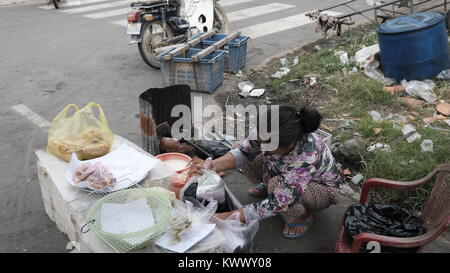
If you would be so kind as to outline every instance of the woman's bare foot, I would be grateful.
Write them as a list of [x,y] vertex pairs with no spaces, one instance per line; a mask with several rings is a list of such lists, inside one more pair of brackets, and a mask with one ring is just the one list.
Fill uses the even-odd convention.
[[[312,214],[308,212],[296,219],[294,222],[290,223],[291,227],[286,223],[284,225],[283,231],[283,235],[293,235],[302,234],[306,232],[310,225],[311,224],[305,224],[307,223],[311,223],[313,219]],[[299,224],[301,223],[306,223],[303,225],[295,226],[295,224]]]
[[259,197],[266,197],[268,193],[267,190],[267,188],[262,184],[258,184],[258,185],[252,188],[248,189],[248,193],[250,196]]

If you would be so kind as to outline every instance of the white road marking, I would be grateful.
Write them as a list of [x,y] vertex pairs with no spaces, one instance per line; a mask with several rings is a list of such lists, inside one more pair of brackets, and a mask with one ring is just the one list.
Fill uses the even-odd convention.
[[96,10],[100,9],[104,9],[108,8],[121,6],[126,5],[127,5],[131,2],[127,1],[116,1],[114,2],[96,5],[89,6],[77,8],[67,9],[61,10],[62,12],[70,14],[74,14],[79,13]]
[[219,0],[219,5],[223,7],[235,5],[254,1],[256,0],[233,0],[227,1],[221,0],[220,2]]
[[[59,6],[60,8],[78,6],[82,6],[80,5],[95,3],[109,1],[107,0],[80,0],[76,1],[69,1],[65,3],[60,3]],[[54,9],[54,6],[52,5],[47,5],[45,6],[40,6],[37,8],[44,9]]]
[[[296,7],[292,5],[283,4],[279,3],[272,3],[265,5],[251,8],[229,13],[227,15],[230,22],[232,22],[246,19],[275,12],[292,8]],[[110,23],[115,24],[123,27],[127,26],[127,20],[125,19],[120,19],[122,20],[113,21]]]
[[51,123],[33,111],[23,104],[19,104],[11,107],[13,108],[13,109],[28,119],[42,129],[46,130],[50,129],[51,125]]
[[270,3],[270,4],[254,7],[233,12],[227,14],[227,16],[230,22],[242,20],[271,13],[296,7],[293,5],[284,4],[280,3]]
[[107,11],[99,13],[90,14],[83,16],[85,17],[94,19],[98,19],[110,17],[121,15],[125,18],[127,13],[130,9],[131,8],[122,8],[124,9],[119,9]]
[[[261,37],[279,32],[284,31],[314,22],[304,15],[309,12],[304,13],[298,14],[288,17],[282,17],[276,20],[270,21],[263,23],[247,27],[240,30],[242,34],[248,36],[253,39]],[[332,12],[330,11],[326,13],[333,16],[340,15],[342,13],[336,12]]]

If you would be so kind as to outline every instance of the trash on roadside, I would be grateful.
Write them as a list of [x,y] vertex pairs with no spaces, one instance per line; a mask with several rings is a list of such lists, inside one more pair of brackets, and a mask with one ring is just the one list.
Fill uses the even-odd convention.
[[417,133],[415,133],[407,138],[408,143],[411,143],[417,140],[421,139],[422,135],[421,137],[421,134],[420,134],[416,132]]
[[450,79],[450,69],[446,69],[448,70],[444,70],[437,75],[436,78],[441,79]]
[[243,81],[245,82],[240,82],[238,85],[239,90],[243,92],[248,93],[254,88],[254,84],[252,82],[248,81]]
[[365,66],[364,70],[364,74],[368,77],[381,83],[386,86],[390,86],[394,84],[395,82],[395,80],[388,78],[386,78],[382,72],[378,69],[375,69],[368,66]]
[[350,70],[348,74],[350,75],[358,72],[358,69],[355,67],[353,67],[351,71]]
[[432,91],[436,86],[433,81],[429,80],[421,81],[417,81],[415,80],[408,82],[404,79],[401,83],[405,88],[406,93],[414,97],[418,97],[428,102],[429,103],[433,103],[436,101],[436,97],[432,92]]
[[440,113],[445,116],[450,116],[450,104],[448,103],[443,102],[439,103],[436,107],[436,110]]
[[281,67],[280,69],[270,76],[273,78],[281,79],[283,76],[287,75],[290,71],[291,70],[287,67]]
[[394,114],[390,113],[383,119],[387,121],[391,121],[399,123],[407,123],[408,121],[408,119],[404,116],[400,114]]
[[314,74],[308,74],[303,77],[303,81],[302,82],[311,86],[315,85],[317,82],[317,76]]
[[289,60],[286,58],[282,58],[281,57],[280,62],[283,68],[284,67],[288,67],[289,65]]
[[421,144],[421,151],[424,152],[433,152],[433,141],[429,139],[424,139]]
[[416,130],[416,129],[413,125],[407,124],[403,126],[402,131],[403,135],[406,135],[410,133],[411,132],[417,131]]
[[356,126],[356,122],[354,120],[348,119],[347,120],[343,120],[345,121],[340,125],[340,128],[345,129],[354,129]]
[[447,124],[449,127],[450,125],[450,119],[447,119],[442,121]]
[[296,66],[299,62],[299,58],[297,55],[293,60],[292,66]]
[[409,97],[401,97],[400,100],[404,103],[410,106],[411,107],[416,108],[420,107],[425,103],[421,100]]
[[397,130],[402,131],[403,127],[403,126],[396,122],[391,123],[393,124],[393,128]]
[[[354,239],[358,234],[365,233],[372,233],[380,235],[395,237],[415,237],[426,233],[426,229],[422,220],[411,212],[401,207],[392,205],[381,205],[367,202],[364,204],[358,204],[350,206],[346,211],[344,217],[344,227],[349,236]],[[366,246],[362,244],[362,248],[366,248]]]
[[390,146],[387,144],[379,143],[377,143],[368,147],[367,151],[371,152],[372,151],[379,150],[383,151],[390,152],[391,150]]
[[436,121],[441,120],[445,120],[448,118],[442,115],[434,115],[434,116],[426,118],[423,119],[423,122],[427,124],[430,124]]
[[391,94],[395,94],[397,92],[403,91],[405,90],[405,86],[404,88],[401,84],[395,84],[397,85],[389,86],[384,86],[383,89]]
[[262,96],[265,92],[265,89],[254,89],[250,92],[249,96],[254,97],[258,97]]
[[372,110],[373,111],[369,111],[368,113],[375,122],[378,122],[383,120],[383,119],[380,113],[376,111]]
[[355,53],[355,60],[357,65],[361,68],[365,67],[368,64],[374,60],[376,54],[380,52],[379,45],[377,44],[371,46],[363,48]]
[[364,178],[365,177],[361,174],[359,173],[355,175],[351,180],[353,184],[358,185]]
[[347,176],[351,175],[352,173],[349,169],[345,169],[344,171],[343,169],[343,174]]
[[341,64],[346,65],[349,63],[348,53],[345,51],[336,51],[335,54],[335,56],[338,56],[341,63]]
[[321,51],[321,49],[320,45],[316,45],[313,47],[316,52],[317,52]]

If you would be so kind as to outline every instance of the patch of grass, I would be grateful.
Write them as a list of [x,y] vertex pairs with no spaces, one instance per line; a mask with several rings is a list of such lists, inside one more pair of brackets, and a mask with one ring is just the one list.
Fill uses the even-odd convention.
[[[366,158],[367,165],[364,171],[365,177],[376,177],[400,181],[410,181],[419,179],[423,177],[440,164],[450,162],[450,155],[449,151],[450,143],[450,134],[427,128],[421,128],[417,131],[422,135],[422,138],[410,144],[406,140],[391,148],[392,152],[377,151],[370,153],[369,158]],[[389,203],[397,204],[413,210],[417,210],[421,208],[432,187],[432,183],[413,191],[401,193],[394,191],[389,191],[385,190],[379,191],[375,201]],[[433,141],[434,148],[433,152],[422,152],[420,145],[424,139],[429,139]],[[402,134],[391,131],[387,128],[385,133],[390,140],[397,134]]]

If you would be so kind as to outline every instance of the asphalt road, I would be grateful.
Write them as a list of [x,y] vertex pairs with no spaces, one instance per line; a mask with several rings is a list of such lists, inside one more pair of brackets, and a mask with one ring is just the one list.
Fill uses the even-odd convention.
[[[107,0],[74,6],[63,7],[59,10],[41,8],[46,3],[18,6],[0,7],[0,128],[0,159],[0,252],[64,252],[68,239],[56,229],[55,224],[45,215],[35,165],[37,160],[34,151],[45,147],[47,138],[46,127],[56,114],[67,104],[74,103],[82,106],[91,101],[95,101],[103,106],[113,132],[141,145],[138,118],[138,95],[150,87],[161,87],[160,72],[146,66],[139,56],[136,45],[129,46],[125,29],[121,23],[126,15],[117,9],[126,9],[127,5],[110,4],[115,1]],[[243,34],[255,35],[249,42],[247,69],[253,67],[271,56],[318,38],[312,23],[299,20],[296,15],[342,1],[338,0],[315,1],[301,0],[257,1],[223,0],[226,12],[233,15],[232,30],[243,30]],[[297,249],[294,244],[289,248],[259,240],[256,251],[265,252],[289,250],[306,252],[308,248]],[[274,240],[281,239],[279,226],[262,227],[262,231]],[[332,252],[332,235],[322,241],[328,243],[312,248],[316,251]],[[351,10],[342,8],[335,11],[344,13]],[[267,7],[270,3],[275,11],[270,11]],[[211,100],[214,95],[202,95]],[[17,109],[28,110],[19,113]],[[327,222],[321,222],[325,229]]]

